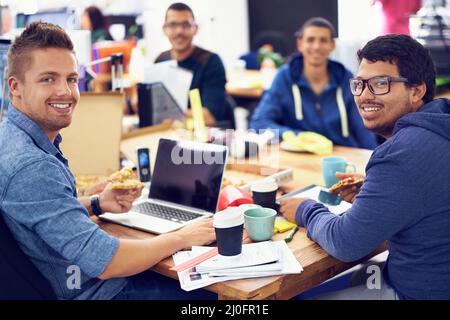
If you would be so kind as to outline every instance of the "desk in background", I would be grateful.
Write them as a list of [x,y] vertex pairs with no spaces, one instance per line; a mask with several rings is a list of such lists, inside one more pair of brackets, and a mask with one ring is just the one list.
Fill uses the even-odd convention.
[[435,98],[445,98],[450,99],[450,90],[447,90],[442,92],[438,94],[437,94]]
[[[263,93],[263,89],[261,83],[261,77],[259,71],[251,70],[247,70],[239,72],[228,72],[227,76],[229,80],[226,85],[226,92],[234,98],[260,99]],[[94,92],[104,92],[110,90],[109,85],[111,78],[111,74],[107,73],[101,73],[93,81],[93,88]],[[134,90],[138,81],[136,79],[132,79],[129,74],[124,74],[124,82],[131,88],[126,90]]]
[[228,81],[226,85],[226,90],[228,94],[234,98],[244,98],[260,100],[264,90],[263,91],[261,76],[260,72],[255,70],[244,70],[242,71],[227,71],[227,77]]

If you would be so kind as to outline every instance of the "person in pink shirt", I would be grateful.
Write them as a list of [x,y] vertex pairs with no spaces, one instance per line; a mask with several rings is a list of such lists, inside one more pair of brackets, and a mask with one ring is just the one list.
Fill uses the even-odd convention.
[[372,4],[378,2],[382,4],[383,21],[382,26],[381,35],[390,34],[403,34],[410,35],[409,24],[409,19],[410,15],[414,14],[420,9],[422,5],[421,0],[373,0]]

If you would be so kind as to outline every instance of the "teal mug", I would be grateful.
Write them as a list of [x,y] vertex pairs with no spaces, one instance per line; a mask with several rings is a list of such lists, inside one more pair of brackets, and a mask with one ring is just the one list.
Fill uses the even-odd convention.
[[264,241],[269,240],[272,238],[275,220],[277,213],[274,209],[260,207],[262,208],[254,208],[244,211],[244,225],[247,233],[250,238],[254,241]]
[[326,187],[329,188],[334,184],[340,181],[336,176],[336,172],[346,172],[348,166],[349,167],[353,168],[353,172],[356,172],[356,169],[355,165],[349,162],[343,157],[327,157],[322,159],[322,171]]

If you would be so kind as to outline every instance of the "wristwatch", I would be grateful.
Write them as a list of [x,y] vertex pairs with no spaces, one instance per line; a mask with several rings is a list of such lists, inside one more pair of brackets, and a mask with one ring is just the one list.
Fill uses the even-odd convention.
[[100,206],[99,196],[100,195],[96,194],[90,197],[91,208],[94,215],[98,216],[102,214],[103,212]]

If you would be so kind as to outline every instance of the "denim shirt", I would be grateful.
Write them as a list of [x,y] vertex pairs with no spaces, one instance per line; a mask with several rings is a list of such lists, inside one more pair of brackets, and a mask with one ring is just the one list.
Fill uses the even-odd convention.
[[102,280],[97,277],[105,270],[118,248],[119,241],[102,230],[90,219],[88,211],[77,199],[75,179],[69,168],[68,163],[58,148],[62,139],[59,133],[53,145],[42,129],[28,117],[10,105],[6,119],[0,125],[0,211],[20,247],[47,279],[59,299],[110,299],[117,295],[129,280],[125,278]]

